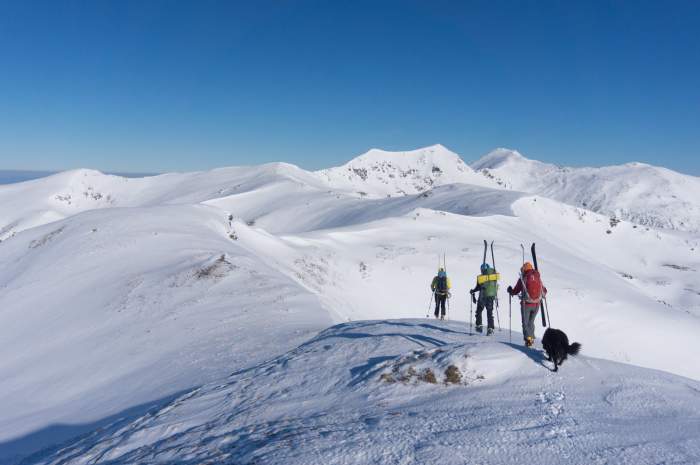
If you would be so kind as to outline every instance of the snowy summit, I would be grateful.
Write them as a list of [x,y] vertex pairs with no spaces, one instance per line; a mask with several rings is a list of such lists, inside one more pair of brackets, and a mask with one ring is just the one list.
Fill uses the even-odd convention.
[[402,152],[390,152],[378,149],[371,150],[340,167],[320,171],[316,173],[333,188],[357,193],[362,196],[379,197],[399,196],[420,193],[437,186],[458,183],[481,185],[491,185],[483,180],[455,153],[438,144],[417,150]]

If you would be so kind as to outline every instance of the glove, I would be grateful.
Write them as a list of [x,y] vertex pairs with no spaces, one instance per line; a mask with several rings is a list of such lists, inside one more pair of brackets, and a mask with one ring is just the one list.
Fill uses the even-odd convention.
[[472,293],[471,299],[472,297],[472,301],[475,305],[477,302],[477,301],[474,295]]
[[512,286],[508,286],[507,291],[511,296],[513,294],[513,290]]
[[476,292],[474,291],[476,290],[472,289],[468,292],[472,295]]

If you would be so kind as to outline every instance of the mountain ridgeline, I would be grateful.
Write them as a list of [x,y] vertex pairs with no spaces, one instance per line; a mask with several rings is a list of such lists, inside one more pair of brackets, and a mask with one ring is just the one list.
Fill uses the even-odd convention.
[[74,170],[22,183],[0,186],[0,241],[22,230],[61,219],[82,211],[111,207],[127,207],[194,202],[231,203],[224,200],[264,187],[288,196],[293,185],[294,195],[324,190],[337,197],[373,199],[403,197],[426,193],[442,186],[460,184],[539,195],[610,217],[613,223],[624,220],[646,227],[695,233],[700,232],[700,178],[640,163],[596,168],[567,168],[528,159],[516,151],[499,148],[470,164],[465,163],[459,155],[438,144],[413,151],[393,152],[373,149],[341,166],[312,172],[284,163],[273,163],[259,166],[222,168],[206,172],[168,174],[134,179],[103,174],[94,170]]
[[471,164],[472,168],[492,180],[501,187],[539,195],[618,219],[629,221],[646,227],[685,231],[696,233],[700,230],[700,178],[675,172],[668,169],[641,163],[629,163],[622,165],[597,168],[576,168],[562,167],[528,159],[516,151],[500,148]]

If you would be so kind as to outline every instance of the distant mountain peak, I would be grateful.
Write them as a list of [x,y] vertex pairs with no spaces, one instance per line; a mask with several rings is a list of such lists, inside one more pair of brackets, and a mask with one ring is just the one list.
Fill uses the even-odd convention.
[[437,160],[444,158],[450,161],[458,161],[464,163],[457,154],[451,151],[441,144],[433,145],[413,150],[403,151],[389,151],[378,148],[373,148],[348,162],[345,166],[352,165],[360,162],[373,161],[383,161],[396,163],[407,162],[413,162],[426,159]]
[[341,166],[320,171],[316,173],[332,187],[359,193],[364,196],[381,197],[401,196],[420,193],[440,185],[461,183],[493,186],[489,180],[476,174],[458,155],[439,143],[430,146],[408,151],[390,151],[374,148]]
[[506,148],[497,148],[470,165],[475,170],[479,171],[485,169],[492,169],[500,167],[510,163],[525,162],[532,161],[524,157],[519,151]]

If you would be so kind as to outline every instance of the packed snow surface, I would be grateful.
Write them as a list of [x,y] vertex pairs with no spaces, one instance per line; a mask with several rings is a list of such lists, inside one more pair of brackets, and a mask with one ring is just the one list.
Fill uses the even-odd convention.
[[[513,153],[498,152],[473,170],[445,147],[437,146],[399,154],[373,150],[344,166],[314,173],[283,163],[130,179],[82,169],[0,188],[0,344],[10,352],[0,360],[0,463],[124,463],[321,463],[518,463],[530,452],[541,462],[607,463],[616,452],[630,463],[697,462],[698,401],[700,312],[698,237],[692,228],[657,229],[592,210],[542,187],[542,193],[506,184],[491,171],[514,160]],[[567,361],[559,374],[550,374],[540,352],[522,350],[517,298],[510,313],[504,287],[516,283],[523,251],[536,242],[553,325],[584,345],[583,356]],[[498,321],[503,330],[493,339],[467,335],[472,288],[482,260],[484,238],[495,243],[496,266],[502,277]],[[428,288],[442,255],[453,284],[448,323],[415,319],[433,315]],[[465,378],[456,385],[444,386],[445,370],[453,364]],[[415,380],[410,371],[433,370],[437,385]],[[610,206],[627,193],[613,189],[605,192]],[[652,435],[652,413],[660,429]],[[512,326],[512,345],[505,335]],[[660,185],[659,198],[669,193]]]
[[330,328],[295,349],[272,360],[231,374],[225,381],[197,388],[165,405],[131,421],[119,421],[64,448],[38,455],[30,463],[47,464],[78,464],[243,463],[274,464],[535,463],[541,464],[640,463],[695,463],[700,460],[700,382],[658,372],[587,357],[568,360],[558,373],[551,372],[542,352],[509,343],[504,331],[493,337],[470,335],[463,324],[417,320],[387,320],[350,323]]

